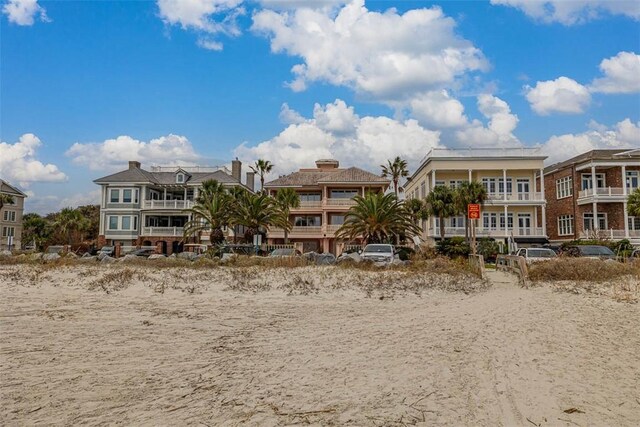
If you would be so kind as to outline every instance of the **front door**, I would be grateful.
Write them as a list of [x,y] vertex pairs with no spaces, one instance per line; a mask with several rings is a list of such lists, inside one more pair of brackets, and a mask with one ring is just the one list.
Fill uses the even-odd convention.
[[529,195],[530,191],[529,180],[527,179],[518,179],[517,182],[517,187],[518,199],[521,200],[529,200],[530,196]]
[[518,214],[518,220],[519,234],[527,236],[532,234],[531,225],[531,215],[529,214]]

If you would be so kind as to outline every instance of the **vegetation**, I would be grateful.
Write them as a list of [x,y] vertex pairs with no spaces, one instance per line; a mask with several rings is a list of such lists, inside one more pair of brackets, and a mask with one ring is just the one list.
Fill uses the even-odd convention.
[[636,279],[640,279],[640,261],[636,261],[631,263],[623,263],[612,261],[605,261],[596,259],[580,258],[565,258],[562,257],[548,261],[542,262],[532,264],[529,268],[529,276],[532,281],[570,281],[603,282],[613,280],[626,276],[632,277]]
[[382,171],[382,177],[387,178],[391,178],[393,185],[395,196],[398,197],[399,187],[399,183],[400,179],[408,176],[409,174],[407,163],[404,159],[403,161],[399,156],[392,161],[388,160],[386,165],[381,165]]
[[405,235],[409,237],[420,233],[420,229],[414,222],[409,210],[404,206],[404,202],[399,201],[394,194],[369,193],[364,196],[353,197],[356,205],[351,207],[346,214],[344,223],[336,233],[336,237],[352,240],[363,236],[365,243],[380,243],[391,242],[392,237],[396,236]]
[[640,217],[640,188],[636,188],[628,197],[627,206],[628,215],[633,216]]
[[610,240],[584,239],[580,239],[563,243],[560,248],[561,252],[566,252],[571,247],[582,245],[591,245],[604,246],[609,248],[617,255],[625,257],[630,255],[634,248],[633,247],[628,239],[616,240],[618,241]]
[[191,215],[191,220],[186,223],[184,227],[184,237],[186,239],[195,235],[199,236],[203,231],[210,231],[210,244],[219,244],[225,241],[225,237],[221,228],[229,223],[229,210],[232,199],[220,183],[215,180],[208,180],[203,183],[203,188],[198,197],[195,204],[192,208],[184,210]]
[[289,218],[290,218],[290,212],[291,208],[298,208],[300,205],[300,198],[297,192],[291,188],[282,188],[277,191],[275,197],[275,205],[279,218],[284,230],[284,240],[286,245],[288,242],[288,233],[292,230],[293,225]]
[[491,263],[495,261],[496,257],[500,251],[500,247],[495,240],[487,238],[482,238],[478,240],[477,249],[477,254],[482,255],[485,261],[491,260]]
[[264,192],[264,175],[270,173],[274,166],[270,161],[261,159],[257,159],[254,166],[250,166],[250,169],[260,177],[261,187],[261,192]]
[[94,244],[99,234],[99,217],[100,207],[96,205],[87,205],[74,208],[65,208],[58,212],[42,216],[36,213],[28,213],[23,216],[23,229],[22,240],[25,245],[35,244],[35,249],[41,250],[51,245],[66,244],[73,246]]
[[454,199],[456,206],[457,213],[465,215],[465,236],[469,242],[469,221],[466,217],[467,207],[470,204],[476,204],[483,205],[489,196],[486,189],[479,181],[472,181],[470,182],[464,182],[454,191]]
[[451,258],[467,258],[470,252],[470,247],[468,243],[464,237],[453,237],[451,238],[442,239],[436,243],[436,249],[439,254],[447,256]]
[[14,197],[8,194],[0,194],[0,214],[2,210],[2,209],[5,204],[10,204],[14,203]]
[[440,234],[441,239],[445,239],[445,224],[444,219],[459,213],[458,207],[455,202],[455,193],[451,188],[444,186],[435,186],[433,190],[428,195],[426,199],[429,214],[439,218]]
[[282,216],[276,208],[275,203],[273,198],[264,193],[254,194],[246,191],[239,194],[239,197],[234,206],[230,216],[231,223],[245,227],[244,237],[246,242],[251,243],[255,234],[265,234],[269,227],[273,225],[285,227]]

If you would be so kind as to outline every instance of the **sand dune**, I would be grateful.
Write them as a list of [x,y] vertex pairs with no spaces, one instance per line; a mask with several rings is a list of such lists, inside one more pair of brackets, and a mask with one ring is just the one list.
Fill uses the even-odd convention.
[[[640,426],[640,311],[637,304],[626,304],[595,296],[553,292],[549,287],[522,289],[506,283],[489,288],[475,279],[428,276],[415,280],[398,273],[353,272],[335,268],[280,269],[276,272],[223,269],[195,271],[182,268],[158,270],[82,267],[38,271],[31,266],[0,266],[1,329],[2,343],[0,348],[1,398],[0,422],[4,425],[46,424],[197,425],[285,425],[309,423],[319,425],[503,425]],[[453,282],[459,283],[464,292],[444,291]],[[264,282],[266,273],[276,282]],[[564,413],[572,407],[580,412]]]

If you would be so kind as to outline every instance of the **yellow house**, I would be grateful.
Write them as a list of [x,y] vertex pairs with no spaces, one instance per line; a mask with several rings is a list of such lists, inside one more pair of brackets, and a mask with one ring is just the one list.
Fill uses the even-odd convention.
[[[546,230],[546,206],[544,188],[543,162],[547,158],[534,148],[472,149],[436,149],[430,151],[410,178],[405,186],[405,193],[407,198],[425,199],[435,186],[440,185],[455,188],[466,181],[478,181],[487,189],[488,199],[481,209],[481,219],[477,222],[476,236],[494,238],[497,242],[508,243],[509,239],[517,243],[542,243],[547,241]],[[445,237],[465,236],[465,212],[456,216],[445,219]],[[440,237],[439,218],[431,218],[422,224],[424,241],[432,243]]]

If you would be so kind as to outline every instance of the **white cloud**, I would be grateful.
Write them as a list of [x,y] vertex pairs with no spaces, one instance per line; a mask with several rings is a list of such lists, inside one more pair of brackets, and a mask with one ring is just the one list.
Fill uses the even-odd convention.
[[515,129],[519,120],[517,116],[512,113],[509,106],[504,100],[489,94],[482,94],[478,96],[477,103],[478,109],[488,121],[486,128],[479,120],[474,120],[463,128],[455,132],[455,136],[461,145],[469,147],[510,147],[522,145],[521,143],[512,133]]
[[348,3],[349,0],[258,0],[258,3],[266,9],[277,10],[289,10],[301,8],[319,9],[336,7],[336,6]]
[[125,135],[99,143],[74,143],[65,154],[72,159],[73,163],[87,167],[92,170],[109,170],[122,169],[129,160],[136,160],[146,164],[180,164],[185,165],[196,164],[200,158],[187,138],[183,136],[170,134],[152,140],[148,142],[141,141]]
[[358,166],[377,173],[381,164],[398,155],[406,159],[414,169],[430,148],[438,146],[440,133],[428,130],[420,126],[416,120],[397,121],[387,117],[360,117],[340,99],[324,106],[315,105],[313,118],[287,126],[278,136],[253,146],[248,146],[245,142],[236,148],[234,154],[244,161],[252,162],[259,158],[269,159],[275,166],[272,177],[302,168],[314,167],[315,160],[322,158],[337,158],[343,166]]
[[296,111],[290,108],[287,103],[283,103],[281,107],[281,112],[280,110],[279,118],[282,123],[287,125],[292,124],[297,124],[302,123],[306,121],[306,119]]
[[25,201],[25,212],[29,213],[34,212],[43,215],[59,211],[64,208],[70,207],[75,208],[79,206],[100,204],[101,190],[99,189],[77,193],[64,197],[57,196],[46,192],[43,188],[36,192],[30,191],[26,192],[28,197]]
[[586,107],[590,104],[591,98],[588,88],[580,84],[574,80],[563,76],[555,80],[545,81],[538,81],[535,87],[525,86],[526,97],[534,111],[538,114],[543,115],[547,115],[553,112],[572,114],[582,113]]
[[294,91],[304,90],[308,83],[322,81],[333,85],[348,87],[379,100],[396,100],[409,97],[417,91],[434,90],[450,85],[466,73],[487,68],[487,63],[481,51],[455,33],[456,21],[444,15],[439,7],[412,10],[400,15],[394,8],[382,13],[368,11],[363,0],[353,0],[338,11],[327,9],[314,10],[303,8],[286,12],[278,12],[271,10],[260,10],[253,15],[253,30],[269,37],[272,51],[302,58],[302,62],[291,68],[295,78],[289,84]]
[[635,93],[640,92],[640,55],[630,52],[619,52],[616,56],[603,60],[599,66],[605,77],[595,79],[592,83],[590,87],[592,92],[613,93]]
[[6,4],[2,7],[2,12],[7,15],[8,21],[18,25],[25,26],[29,26],[33,25],[36,17],[38,17],[41,21],[46,22],[50,21],[46,14],[46,10],[41,6],[39,5],[37,0],[8,0]]
[[620,122],[609,128],[598,125],[583,133],[575,134],[568,134],[557,136],[553,136],[542,145],[543,152],[549,156],[546,163],[550,164],[565,160],[582,153],[595,149],[603,149],[636,148],[640,146],[640,122],[634,123],[628,118]]
[[16,182],[22,186],[27,186],[31,183],[36,182],[62,182],[67,180],[67,176],[59,170],[57,166],[52,164],[44,164],[40,161],[36,159],[36,151],[42,144],[41,140],[34,134],[29,133],[21,136],[18,142],[13,144],[0,142],[0,176],[4,179],[10,182]]
[[432,91],[417,95],[409,102],[412,115],[422,123],[428,125],[447,128],[464,126],[468,123],[468,119],[464,114],[464,107],[460,101],[450,96],[446,90]]
[[532,18],[541,22],[548,23],[557,22],[566,25],[570,25],[584,23],[601,17],[608,14],[613,15],[624,15],[636,20],[640,20],[640,3],[636,0],[491,0],[491,4],[510,6],[519,9]]

